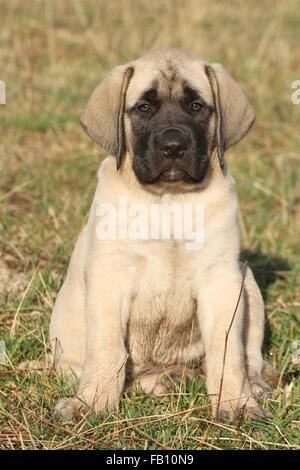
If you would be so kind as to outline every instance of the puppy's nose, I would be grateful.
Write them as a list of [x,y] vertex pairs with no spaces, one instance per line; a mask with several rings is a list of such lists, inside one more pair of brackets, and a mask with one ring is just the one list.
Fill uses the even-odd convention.
[[168,128],[163,131],[159,136],[157,141],[159,150],[165,157],[170,158],[183,158],[184,154],[188,147],[187,139],[184,133],[179,129],[172,128]]

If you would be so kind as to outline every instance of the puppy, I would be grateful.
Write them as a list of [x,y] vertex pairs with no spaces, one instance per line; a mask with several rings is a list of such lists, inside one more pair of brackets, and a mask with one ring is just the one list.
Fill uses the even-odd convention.
[[[54,344],[55,368],[64,373],[73,372],[80,381],[76,397],[60,399],[55,408],[56,416],[71,418],[81,407],[91,407],[96,413],[118,407],[122,391],[133,379],[138,379],[142,389],[148,393],[161,393],[164,389],[164,376],[166,372],[179,377],[204,371],[207,391],[212,400],[212,413],[216,418],[233,420],[241,411],[249,418],[264,414],[255,397],[269,390],[261,376],[263,365],[261,350],[264,331],[264,304],[250,268],[240,265],[240,236],[238,222],[238,206],[235,184],[224,158],[224,152],[247,133],[255,118],[253,109],[239,86],[220,64],[209,64],[195,56],[176,50],[160,50],[125,65],[116,67],[96,88],[82,112],[81,123],[86,132],[111,155],[102,162],[98,174],[98,183],[88,220],[76,244],[65,281],[58,295],[51,320],[50,337]],[[171,206],[177,210],[190,208],[188,220],[194,234],[199,226],[197,214],[202,213],[202,236],[193,244],[188,236],[176,237],[176,220],[166,216],[166,208]],[[149,215],[154,208],[169,230],[167,237],[164,230],[150,228],[150,236],[145,235],[145,216],[135,219],[139,208]],[[115,209],[114,215],[108,219],[103,208]],[[128,214],[120,211],[120,204],[126,204]],[[110,236],[104,233],[105,222],[109,227]]]

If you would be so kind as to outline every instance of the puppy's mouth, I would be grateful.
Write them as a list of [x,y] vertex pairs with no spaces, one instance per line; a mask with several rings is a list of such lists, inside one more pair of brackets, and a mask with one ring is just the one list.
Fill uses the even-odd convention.
[[181,180],[188,181],[186,180],[192,181],[192,179],[188,173],[184,170],[182,169],[173,168],[163,171],[159,176],[159,180],[169,182],[183,181]]
[[198,173],[193,167],[193,165],[189,165],[188,162],[183,162],[185,161],[179,162],[175,161],[171,164],[165,164],[160,170],[160,172],[157,178],[158,181],[171,183],[174,182],[198,183],[204,178],[206,171]]
[[208,161],[205,154],[201,160],[202,162],[201,166],[194,157],[189,159],[192,161],[173,161],[173,162],[161,160],[157,163],[153,161],[145,160],[141,158],[135,158],[133,162],[133,169],[139,181],[143,184],[148,184],[152,185],[156,183],[164,183],[171,185],[174,183],[197,184],[202,183],[202,182],[206,175],[208,167]]

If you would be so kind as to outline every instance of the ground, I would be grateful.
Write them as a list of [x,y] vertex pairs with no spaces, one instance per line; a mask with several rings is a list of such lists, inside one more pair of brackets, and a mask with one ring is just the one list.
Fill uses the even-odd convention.
[[[279,1],[255,0],[251,2],[178,0],[42,1],[0,0],[1,19],[0,40],[0,79],[6,81],[7,105],[0,105],[1,138],[0,144],[0,338],[6,344],[7,364],[0,366],[0,449],[300,449],[300,387],[297,377],[300,359],[299,330],[300,286],[300,177],[299,129],[300,107],[291,102],[292,82],[300,78],[300,9],[296,0]],[[72,394],[72,389],[53,373],[24,371],[19,368],[21,361],[46,357],[49,320],[54,299],[64,277],[74,242],[85,221],[96,183],[96,171],[104,155],[99,147],[85,136],[79,125],[79,112],[93,88],[110,68],[153,49],[170,46],[192,51],[212,62],[222,62],[245,90],[257,113],[256,124],[245,140],[229,151],[227,156],[239,193],[243,259],[248,259],[262,290],[266,305],[267,324],[264,357],[275,367],[288,377],[289,387],[279,383],[272,398],[263,404],[274,415],[271,420],[233,425],[216,423],[212,420],[203,382],[174,385],[168,394],[157,399],[132,390],[123,396],[119,413],[62,424],[53,421],[51,412],[58,397]]]

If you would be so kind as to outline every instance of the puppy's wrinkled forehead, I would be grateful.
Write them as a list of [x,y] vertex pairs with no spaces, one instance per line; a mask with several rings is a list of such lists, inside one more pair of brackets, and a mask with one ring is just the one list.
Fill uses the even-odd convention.
[[155,61],[145,59],[134,62],[134,74],[127,91],[127,96],[126,103],[128,107],[133,106],[138,100],[147,98],[147,92],[155,91],[160,98],[167,100],[178,101],[183,97],[187,89],[189,88],[198,93],[201,98],[209,105],[213,105],[213,99],[208,79],[205,70],[205,63],[198,60],[194,60],[182,58],[178,59],[169,57],[164,58],[159,58]]

